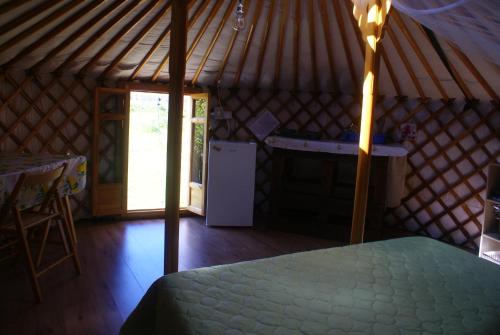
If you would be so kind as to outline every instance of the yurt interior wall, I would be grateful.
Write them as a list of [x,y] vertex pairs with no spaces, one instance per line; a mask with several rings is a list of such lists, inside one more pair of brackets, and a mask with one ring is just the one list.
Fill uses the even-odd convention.
[[[335,139],[353,122],[359,121],[361,84],[363,67],[363,45],[348,1],[331,2],[269,1],[247,3],[247,30],[238,33],[230,28],[235,1],[191,1],[190,6],[186,84],[209,88],[234,115],[230,139],[259,141],[255,203],[257,213],[267,213],[270,188],[271,149],[253,136],[247,125],[260,111],[269,109],[286,128],[321,132],[324,139]],[[410,149],[404,197],[400,206],[386,211],[385,220],[388,225],[400,227],[469,248],[477,248],[481,225],[487,165],[498,160],[500,115],[498,111],[498,66],[437,36],[443,54],[437,52],[423,27],[395,9],[384,32],[379,72],[376,120],[383,128],[376,131],[392,134],[405,122],[415,122],[418,128],[417,140],[407,143]],[[90,154],[93,92],[96,86],[117,87],[131,80],[159,84],[168,83],[169,2],[158,1],[115,3],[70,1],[59,4],[34,1],[22,4],[5,3],[0,19],[3,23],[1,53],[2,67],[0,92],[2,101],[0,147],[3,151]],[[88,191],[72,199],[76,216],[86,216],[89,212]],[[213,137],[228,138],[224,127],[215,125]]]
[[[287,333],[280,322],[295,329],[298,319],[304,333],[348,332],[350,325],[377,334],[390,334],[389,330],[454,333],[494,333],[498,329],[500,243],[500,5],[494,1],[439,0],[433,1],[393,0],[378,43],[362,37],[368,26],[353,16],[353,3],[376,6],[389,0],[185,0],[77,0],[0,0],[0,288],[0,333],[104,333],[141,334],[155,326],[169,328],[184,311],[189,322],[180,323],[196,333],[219,334],[234,326],[238,334],[255,324],[266,333]],[[207,191],[208,162],[221,150],[217,143],[246,143],[256,147],[256,159],[247,164],[252,177],[255,163],[255,185],[249,187],[255,203],[247,202],[253,227],[210,227],[205,209],[176,206],[135,211],[97,211],[96,207],[107,205],[106,194],[123,201],[126,176],[130,97],[134,91],[169,93],[168,104],[163,105],[174,121],[164,126],[168,134],[161,138],[168,167],[179,163],[182,169],[167,168],[153,184],[166,192],[165,203],[177,205],[177,172],[183,179],[182,132],[171,124],[183,125],[182,94],[207,102],[207,110],[198,116],[194,102],[188,121],[192,141],[196,124],[204,129],[204,155],[215,149],[213,156],[199,158],[199,182],[187,184],[200,200]],[[4,157],[33,157],[58,156],[59,163],[82,158],[77,175],[87,180],[84,189],[73,195],[69,173],[56,179],[70,186],[51,201],[45,227],[27,235],[21,223],[24,209],[7,193],[6,180],[17,187],[29,174],[24,169],[17,182]],[[363,149],[359,137],[347,145],[345,135],[360,132],[361,113],[368,113],[371,74],[374,78],[373,138],[383,133],[387,145],[379,146],[405,151],[395,168],[386,156],[383,180],[370,173],[379,166],[377,152]],[[315,158],[288,187],[296,193],[279,199],[283,187],[275,182],[294,169],[285,170],[285,152]],[[72,260],[76,271],[60,262],[38,274],[44,247],[65,247],[63,260]],[[348,196],[344,202],[314,200],[336,192],[337,184],[348,184]],[[255,126],[264,115],[280,124],[262,136],[256,135]],[[376,44],[374,67],[365,65],[365,44]],[[301,148],[273,147],[271,139],[297,140]],[[27,241],[42,245],[35,267]],[[244,8],[244,28],[234,29],[237,8]],[[399,183],[391,190],[384,179],[391,169]],[[237,181],[224,196],[240,200]],[[373,239],[370,226],[374,215],[382,225]],[[115,189],[100,193],[101,174]],[[185,55],[179,52],[183,34],[187,34]],[[341,171],[331,161],[350,161]],[[319,153],[310,148],[313,142],[328,150]],[[161,314],[171,301],[176,313]],[[484,238],[496,247],[484,252]],[[185,27],[181,15],[172,17],[172,12],[188,14]],[[344,217],[331,216],[336,205]],[[353,179],[348,183],[341,178],[344,171]],[[346,235],[335,232],[340,221]],[[485,233],[486,220],[495,228]],[[320,196],[307,198],[310,188]],[[499,199],[491,199],[493,184]],[[255,303],[254,310],[238,303]],[[38,214],[47,207],[33,205]],[[180,74],[185,63],[184,87]],[[8,257],[2,259],[5,241]],[[109,120],[113,127],[98,126]],[[232,207],[220,212],[238,212]],[[371,177],[365,184],[360,175]],[[327,221],[328,227],[313,222]]]

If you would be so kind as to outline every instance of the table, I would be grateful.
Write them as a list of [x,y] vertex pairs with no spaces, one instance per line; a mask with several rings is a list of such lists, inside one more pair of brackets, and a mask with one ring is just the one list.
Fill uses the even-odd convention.
[[[268,136],[265,141],[268,145],[275,148],[311,152],[319,152],[335,154],[357,155],[359,150],[359,144],[355,143],[333,140],[313,140],[290,138],[279,136]],[[375,156],[400,157],[407,157],[408,151],[402,144],[373,144],[372,149],[372,155]]]
[[[85,156],[68,155],[34,154],[0,153],[0,208],[3,207],[9,195],[12,191],[22,173],[32,173],[43,172],[55,169],[65,163],[69,164],[59,190],[59,193],[64,199],[65,214],[73,230],[74,229],[73,219],[69,202],[69,196],[77,193],[83,190],[86,184],[86,174],[87,160]],[[41,185],[40,188],[23,192],[18,201],[19,208],[28,208],[40,203],[43,199],[44,195],[43,187]],[[73,231],[72,233],[76,242],[76,236]]]
[[[265,141],[272,149],[272,172],[270,197],[271,221],[268,223],[276,228],[283,228],[299,233],[305,233],[348,241],[350,234],[355,191],[357,155],[359,148],[358,144],[331,140],[315,140],[270,136]],[[399,144],[373,145],[373,156],[370,171],[370,184],[368,192],[367,227],[366,231],[369,238],[378,239],[381,235],[384,214],[387,207],[398,207],[404,192],[407,149]]]
[[[372,156],[377,157],[387,157],[387,170],[386,201],[387,207],[392,208],[399,207],[405,190],[405,184],[407,168],[407,160],[408,150],[402,144],[373,144],[372,149]],[[266,138],[265,143],[275,149],[296,151],[297,152],[312,153],[349,156],[357,156],[359,149],[358,143],[354,143],[332,140],[312,140],[292,138],[277,136],[270,136]]]

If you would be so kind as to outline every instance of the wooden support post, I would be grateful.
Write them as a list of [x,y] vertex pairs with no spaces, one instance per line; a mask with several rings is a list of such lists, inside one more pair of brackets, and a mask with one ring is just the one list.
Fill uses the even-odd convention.
[[372,148],[372,135],[374,115],[374,98],[376,59],[379,56],[376,51],[378,38],[380,37],[384,20],[382,17],[382,6],[380,0],[369,0],[366,19],[359,24],[365,41],[365,59],[361,121],[358,160],[353,216],[350,243],[353,244],[362,243],[363,239],[368,197],[369,179]]
[[184,84],[187,37],[187,2],[183,0],[173,0],[172,7],[171,40],[170,38],[170,61],[169,65],[170,81],[170,88],[168,118],[167,152],[166,193],[165,234],[164,267],[164,273],[166,274],[178,271],[179,231],[179,207],[181,156],[182,128],[183,101],[184,95]]

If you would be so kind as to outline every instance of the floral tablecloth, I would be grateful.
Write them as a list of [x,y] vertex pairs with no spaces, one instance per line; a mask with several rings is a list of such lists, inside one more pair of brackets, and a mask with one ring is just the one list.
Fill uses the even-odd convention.
[[[0,153],[0,208],[2,208],[8,196],[13,189],[20,175],[25,172],[30,173],[43,172],[52,170],[67,162],[68,166],[62,183],[59,189],[61,196],[69,195],[77,193],[85,188],[86,180],[86,166],[87,164],[85,156],[62,155],[36,154],[24,154]],[[48,186],[41,186],[37,188],[28,190],[22,190],[18,204],[21,208],[31,207],[41,202]]]

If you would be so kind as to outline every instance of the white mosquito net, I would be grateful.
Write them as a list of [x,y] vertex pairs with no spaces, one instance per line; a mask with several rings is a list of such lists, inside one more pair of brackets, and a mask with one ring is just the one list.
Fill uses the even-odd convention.
[[500,66],[500,0],[392,0],[392,4],[395,8],[409,16],[447,40],[452,42],[465,52],[479,54],[487,60]]

